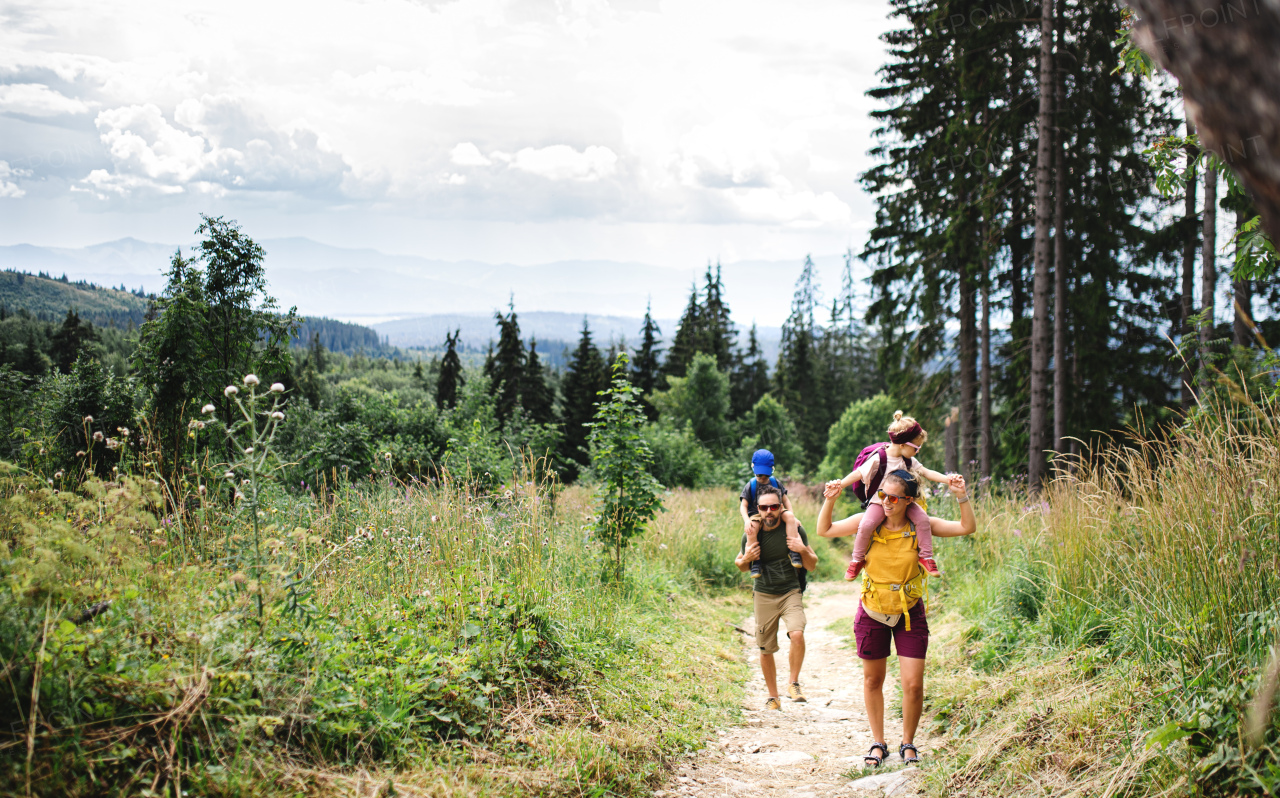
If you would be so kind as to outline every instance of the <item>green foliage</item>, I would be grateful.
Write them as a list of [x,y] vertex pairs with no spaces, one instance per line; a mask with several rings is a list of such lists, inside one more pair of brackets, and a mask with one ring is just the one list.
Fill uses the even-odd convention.
[[624,352],[614,361],[612,386],[591,424],[590,444],[592,474],[599,484],[597,492],[601,504],[595,528],[601,540],[613,550],[615,575],[619,579],[623,572],[623,551],[628,541],[640,533],[661,508],[660,494],[662,487],[649,472],[653,457],[642,435],[645,420],[635,388],[628,379],[629,359]]
[[270,381],[288,377],[290,362],[288,344],[300,324],[293,309],[286,314],[277,313],[275,301],[266,293],[265,252],[233,222],[204,215],[196,232],[206,237],[197,245],[198,257],[189,261],[178,251],[171,261],[166,288],[156,303],[159,316],[143,324],[134,361],[141,385],[148,391],[148,409],[157,428],[155,433],[170,461],[170,470],[176,470],[186,444],[183,421],[192,406],[214,404],[224,426],[235,423],[233,403],[222,391],[246,374],[257,374]]
[[678,427],[670,422],[659,421],[645,426],[643,436],[653,456],[648,472],[661,484],[668,487],[701,488],[718,484],[719,467],[716,458],[699,442],[688,424]]
[[804,454],[796,428],[786,408],[770,395],[764,395],[738,423],[742,442],[739,448],[739,461],[744,464],[749,463],[754,451],[761,448],[769,449],[774,455],[777,468],[786,473],[797,473],[804,462]]
[[576,477],[577,467],[584,467],[589,463],[588,442],[589,426],[595,416],[599,395],[609,387],[609,377],[603,357],[594,343],[587,322],[584,317],[582,334],[561,382],[561,419],[563,434],[561,450],[562,461],[568,466],[567,480]]
[[730,403],[728,375],[720,370],[713,355],[699,352],[692,359],[684,376],[667,376],[668,389],[653,393],[652,400],[662,419],[675,428],[688,426],[695,438],[713,452],[724,452],[731,444],[730,427],[727,419]]
[[109,371],[96,359],[82,357],[73,364],[69,374],[54,374],[42,381],[36,391],[34,411],[25,425],[17,427],[26,442],[23,454],[25,461],[45,473],[65,472],[75,474],[88,471],[106,479],[130,449],[137,436],[134,430],[134,402],[132,382]]
[[895,400],[881,393],[872,397],[851,403],[831,428],[827,444],[826,455],[819,468],[819,479],[826,480],[841,478],[852,470],[858,454],[867,446],[887,439],[886,429],[898,407]]

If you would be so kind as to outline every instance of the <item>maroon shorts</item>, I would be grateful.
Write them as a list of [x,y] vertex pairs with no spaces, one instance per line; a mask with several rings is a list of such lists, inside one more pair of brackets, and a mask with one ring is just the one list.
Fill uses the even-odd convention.
[[919,600],[910,611],[911,631],[905,629],[906,617],[900,617],[896,625],[891,628],[869,617],[859,602],[854,627],[857,653],[860,658],[866,660],[886,659],[889,655],[891,638],[898,657],[924,659],[928,649],[929,631],[924,602]]

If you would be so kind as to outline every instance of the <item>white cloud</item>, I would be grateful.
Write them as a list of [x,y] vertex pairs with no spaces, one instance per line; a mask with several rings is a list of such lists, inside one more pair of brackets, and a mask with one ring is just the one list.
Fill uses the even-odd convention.
[[462,166],[489,166],[493,161],[483,155],[475,144],[471,142],[460,142],[450,152],[450,160],[455,164]]
[[0,198],[10,198],[17,199],[25,196],[25,191],[14,182],[12,178],[17,178],[30,176],[30,171],[12,168],[7,161],[0,160]]
[[322,147],[316,132],[299,125],[292,130],[274,129],[230,97],[206,95],[198,100],[189,98],[178,105],[173,117],[180,127],[170,123],[154,104],[127,106],[100,111],[95,121],[113,163],[113,170],[94,169],[82,183],[103,198],[112,195],[123,197],[147,189],[163,194],[181,193],[189,189],[218,194],[236,190],[278,190],[333,192],[349,169],[340,156]]
[[510,167],[552,180],[596,181],[614,175],[619,157],[610,149],[602,146],[588,146],[581,153],[567,145],[560,144],[537,149],[526,147],[509,157]]
[[67,97],[43,84],[37,83],[14,83],[0,85],[0,112],[15,113],[38,117],[51,117],[72,114],[80,114],[89,112],[89,106],[80,100]]
[[[548,224],[560,219],[595,220],[612,236],[621,224],[744,226],[762,231],[756,242],[811,226],[840,243],[866,227],[870,202],[855,178],[870,165],[871,101],[865,95],[884,56],[878,33],[890,27],[883,3],[815,0],[789,5],[784,15],[773,0],[316,0],[303,16],[291,5],[234,0],[193,13],[181,4],[128,0],[106,5],[85,0],[53,0],[23,7],[21,24],[0,25],[1,111],[22,108],[24,126],[65,114],[96,114],[97,131],[80,132],[79,188],[112,199],[122,211],[147,193],[221,197],[229,213],[264,214],[254,192],[274,192],[273,202],[386,219]],[[30,133],[25,144],[5,154],[43,180],[54,173],[39,135]],[[326,236],[330,226],[297,214],[295,234]]]

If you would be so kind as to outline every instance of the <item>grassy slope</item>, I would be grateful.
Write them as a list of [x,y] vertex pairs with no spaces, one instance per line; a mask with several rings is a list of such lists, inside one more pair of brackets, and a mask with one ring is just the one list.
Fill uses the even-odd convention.
[[118,326],[125,326],[130,319],[136,325],[142,322],[147,309],[148,301],[127,292],[85,284],[70,283],[12,272],[0,271],[0,303],[13,311],[24,309],[34,314],[50,314],[58,321],[71,309],[75,309],[83,319],[98,325],[113,319]]
[[947,575],[933,603],[937,621],[926,692],[926,710],[945,740],[937,746],[941,765],[930,773],[931,793],[951,796],[1038,793],[1058,795],[1233,795],[1268,792],[1278,786],[1276,744],[1280,731],[1273,717],[1260,744],[1246,742],[1242,723],[1274,634],[1280,590],[1274,565],[1280,488],[1270,474],[1280,451],[1273,406],[1262,412],[1204,415],[1171,441],[1113,451],[1052,488],[1042,500],[992,497],[978,503],[979,531],[972,539],[944,541],[940,549]]
[[[353,491],[329,507],[277,494],[264,511],[261,545],[268,567],[257,579],[246,518],[221,516],[212,506],[188,517],[183,531],[154,515],[159,489],[142,478],[59,494],[10,472],[0,505],[0,537],[10,555],[0,558],[0,666],[15,689],[0,697],[0,712],[23,718],[39,705],[34,735],[24,726],[0,731],[0,793],[25,791],[27,741],[33,742],[32,791],[35,795],[163,794],[179,780],[186,795],[328,795],[391,779],[401,795],[645,794],[675,759],[703,745],[717,727],[736,720],[743,671],[732,626],[749,610],[744,577],[731,566],[741,533],[729,491],[678,491],[665,497],[666,511],[632,549],[624,585],[601,582],[605,554],[590,539],[590,494],[575,488],[561,494],[553,509],[536,496],[476,497],[455,490]],[[299,600],[305,612],[289,611],[288,574],[312,573]],[[80,609],[104,597],[115,603],[91,622],[75,624]],[[35,678],[35,653],[44,648],[42,672]]]

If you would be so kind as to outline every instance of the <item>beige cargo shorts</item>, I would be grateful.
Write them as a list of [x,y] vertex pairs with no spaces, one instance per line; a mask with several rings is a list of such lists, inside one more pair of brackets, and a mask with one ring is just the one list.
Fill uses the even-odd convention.
[[804,631],[806,619],[803,609],[801,591],[796,588],[784,594],[777,595],[759,592],[754,592],[754,602],[756,626],[756,641],[761,652],[772,654],[779,650],[777,635],[780,621],[785,622],[788,634],[795,631]]

